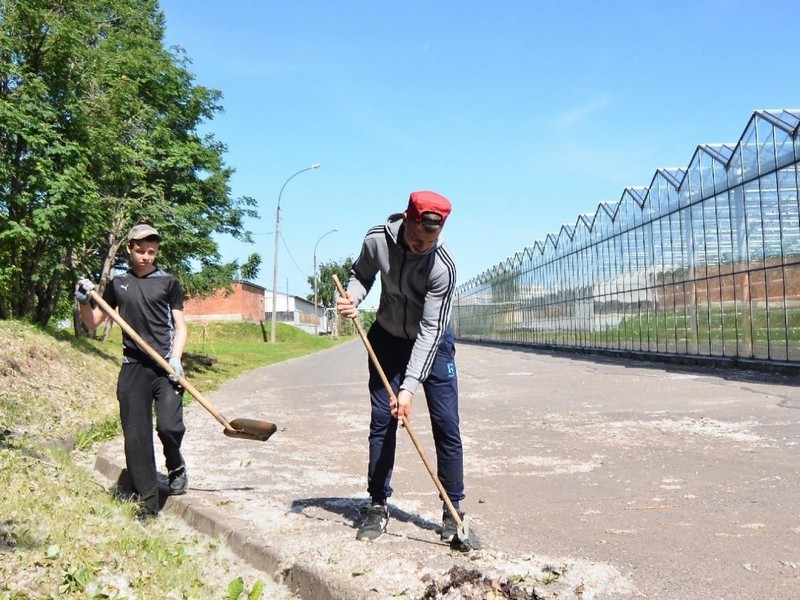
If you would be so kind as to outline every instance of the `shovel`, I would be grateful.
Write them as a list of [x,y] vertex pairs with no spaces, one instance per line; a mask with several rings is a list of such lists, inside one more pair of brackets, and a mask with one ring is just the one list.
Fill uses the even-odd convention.
[[[178,383],[192,395],[224,428],[223,433],[228,437],[261,441],[267,441],[275,432],[278,428],[273,423],[251,419],[240,418],[229,421],[207,400],[194,387],[184,376],[178,377]],[[117,323],[140,348],[144,351],[162,368],[170,375],[174,375],[174,371],[167,361],[146,342],[96,291],[90,290],[89,295],[109,317]]]
[[[414,446],[423,462],[449,512],[457,526],[457,531],[451,542],[451,547],[461,551],[468,551],[480,548],[480,544],[475,536],[471,537],[468,522],[459,515],[427,457],[409,421],[405,416],[401,416],[402,425],[408,433]],[[366,348],[373,365],[380,376],[392,402],[397,405],[397,398],[382,368],[360,320],[355,316],[352,320]],[[346,297],[344,289],[337,275],[333,273],[333,279],[338,291],[341,296]]]

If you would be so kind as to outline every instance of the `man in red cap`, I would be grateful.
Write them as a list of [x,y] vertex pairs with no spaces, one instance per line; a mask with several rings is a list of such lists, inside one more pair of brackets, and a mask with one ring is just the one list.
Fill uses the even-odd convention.
[[[398,420],[402,416],[410,419],[414,396],[419,386],[423,387],[429,410],[436,450],[438,476],[452,503],[463,517],[458,504],[464,499],[463,457],[458,408],[458,392],[454,340],[449,324],[456,274],[453,258],[439,236],[451,210],[451,203],[444,197],[430,190],[411,193],[405,213],[392,214],[385,223],[372,228],[366,234],[359,257],[354,261],[345,296],[337,300],[337,309],[344,317],[355,318],[358,314],[357,307],[364,299],[380,272],[381,295],[375,321],[368,332],[368,338],[397,398],[397,405],[391,404],[390,397],[373,365],[369,365],[369,385],[371,404],[369,447],[368,489],[372,504],[358,530],[357,539],[374,540],[386,531],[389,515],[387,500],[392,494],[390,483],[394,463]],[[451,541],[458,528],[449,511],[443,508],[442,540]]]

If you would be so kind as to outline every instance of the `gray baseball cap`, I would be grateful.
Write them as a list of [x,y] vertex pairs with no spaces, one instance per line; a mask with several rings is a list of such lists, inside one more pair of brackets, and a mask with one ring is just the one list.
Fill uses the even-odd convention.
[[161,241],[161,237],[157,230],[152,225],[142,223],[133,226],[128,235],[128,241],[137,240],[141,240],[150,237],[156,237],[158,241]]

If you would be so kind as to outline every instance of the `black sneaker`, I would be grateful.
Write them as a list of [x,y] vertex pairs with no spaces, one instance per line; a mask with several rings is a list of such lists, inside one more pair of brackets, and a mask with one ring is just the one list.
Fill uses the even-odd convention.
[[186,493],[188,485],[188,476],[186,470],[186,466],[183,465],[168,473],[169,481],[169,495],[182,495]]
[[383,506],[373,506],[368,509],[364,520],[358,530],[356,537],[357,540],[375,540],[386,532],[389,518],[388,508]]
[[[450,542],[455,537],[458,530],[458,526],[455,520],[449,510],[445,509],[443,511],[441,535],[441,540],[443,541]],[[456,509],[460,519],[463,521],[465,514],[463,511]]]

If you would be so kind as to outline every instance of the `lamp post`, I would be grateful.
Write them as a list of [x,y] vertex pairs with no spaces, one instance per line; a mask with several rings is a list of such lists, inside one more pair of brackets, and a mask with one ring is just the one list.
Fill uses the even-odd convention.
[[273,282],[272,291],[272,306],[270,342],[274,344],[276,341],[277,315],[277,297],[278,261],[280,230],[280,203],[283,191],[288,183],[296,176],[306,171],[319,168],[321,164],[315,163],[310,166],[300,170],[293,174],[286,180],[281,188],[278,199],[276,214],[274,260]]
[[335,228],[320,236],[314,247],[313,258],[313,272],[314,294],[314,305],[315,313],[314,330],[315,336],[318,335],[319,313],[318,315],[317,271],[317,264],[316,253],[319,242],[325,237],[330,234],[339,231]]

